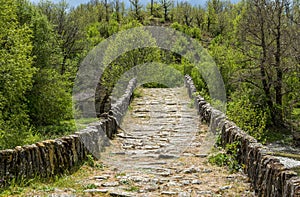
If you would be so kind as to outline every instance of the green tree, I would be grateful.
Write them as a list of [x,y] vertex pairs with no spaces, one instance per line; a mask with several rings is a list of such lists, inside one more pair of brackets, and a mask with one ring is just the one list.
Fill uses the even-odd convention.
[[164,17],[164,19],[167,23],[169,20],[169,13],[174,3],[173,0],[159,0],[159,2],[161,5],[163,9]]
[[195,22],[198,28],[201,28],[199,29],[204,30],[205,22],[205,10],[199,6],[200,7],[195,7],[193,10],[194,15],[195,19]]
[[283,110],[285,107],[283,101],[286,94],[286,79],[290,79],[289,75],[295,71],[293,57],[295,54],[290,49],[294,42],[291,38],[295,38],[295,33],[291,31],[291,27],[286,10],[288,10],[288,0],[278,0],[274,1],[264,0],[257,0],[253,1],[247,1],[246,10],[240,21],[239,25],[238,37],[241,44],[240,47],[248,61],[248,65],[244,71],[242,80],[252,86],[254,91],[258,91],[261,96],[258,98],[262,104],[268,108],[272,126],[281,127],[284,125],[284,119],[285,115]]
[[32,124],[38,129],[43,126],[53,125],[59,125],[62,121],[72,119],[72,102],[71,97],[70,90],[68,90],[68,82],[64,80],[63,76],[61,76],[55,69],[51,69],[41,69],[35,76],[35,81],[34,86],[28,97],[30,101],[30,117]]
[[60,71],[61,75],[66,74],[69,70],[74,71],[73,64],[70,65],[70,59],[75,59],[77,54],[83,51],[84,47],[80,41],[83,36],[83,32],[80,31],[78,17],[74,13],[76,12],[68,12],[69,6],[65,0],[63,0],[57,4],[47,2],[43,2],[43,1],[39,3],[39,7],[43,14],[45,14],[50,22],[52,24],[57,35],[57,44],[59,45],[62,55],[60,65]]
[[176,8],[173,10],[176,10],[177,11],[174,11],[175,19],[175,20],[181,24],[185,25],[191,28],[194,17],[192,13],[193,11],[193,7],[187,2],[180,2],[182,3],[178,3]]
[[124,7],[124,2],[120,2],[120,0],[114,0],[113,4],[114,12],[115,19],[119,24],[124,16],[124,12],[123,14],[122,10]]
[[161,18],[163,18],[163,10],[160,4],[156,2],[152,1],[151,3],[147,4],[146,8],[149,13],[150,11],[150,17]]
[[56,66],[60,64],[61,58],[61,52],[59,44],[56,41],[58,36],[55,32],[52,24],[48,21],[47,17],[43,14],[35,7],[25,0],[18,0],[18,19],[31,28],[32,33],[32,37],[31,39],[33,47],[31,55],[34,57],[32,64],[38,71],[33,76],[33,86],[31,90],[27,92],[26,97],[28,101],[30,121],[31,125],[37,127],[56,124],[57,125],[62,121],[66,119],[70,119],[72,111],[70,89],[71,85],[69,80],[66,77],[59,74],[60,69]]
[[142,9],[143,7],[139,0],[129,0],[130,3],[132,7],[132,12],[135,20],[137,20],[141,22],[142,22],[143,17],[142,14]]
[[10,0],[6,1],[0,0],[0,26],[2,27],[0,31],[0,124],[0,148],[5,148],[12,147],[26,143],[26,141],[31,135],[29,124],[29,120],[27,102],[25,95],[32,87],[32,80],[36,70],[32,65],[32,57],[30,56],[32,51],[32,42],[31,44],[32,33],[27,25],[19,25],[17,18],[17,5],[16,1]]
[[104,5],[105,11],[105,19],[107,23],[110,19],[110,13],[111,11],[110,6],[111,8],[109,1],[107,0],[102,0],[102,4]]

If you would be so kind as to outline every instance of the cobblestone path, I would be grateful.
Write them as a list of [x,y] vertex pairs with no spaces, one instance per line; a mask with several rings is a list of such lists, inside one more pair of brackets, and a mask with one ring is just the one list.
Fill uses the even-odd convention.
[[94,194],[109,193],[113,196],[178,196],[182,197],[189,196],[253,196],[246,177],[239,173],[234,174],[230,174],[226,169],[213,166],[208,163],[207,155],[212,147],[213,137],[209,135],[207,126],[201,124],[198,116],[186,92],[186,88],[174,88],[170,89],[141,89],[141,98],[135,98],[121,126],[122,130],[112,142],[112,146],[108,147],[102,155],[100,160],[108,169],[101,172],[89,181],[99,188],[86,190],[86,193]]
[[170,89],[140,89],[140,97],[136,97],[131,104],[122,124],[119,132],[115,139],[111,141],[111,146],[105,148],[105,152],[101,153],[101,159],[95,163],[101,168],[91,168],[87,166],[83,166],[79,171],[64,180],[71,180],[76,183],[76,187],[66,188],[57,187],[50,192],[31,191],[28,196],[49,196],[53,197],[82,196],[141,196],[145,197],[170,196],[186,197],[193,196],[205,196],[209,197],[226,196],[254,196],[246,177],[241,173],[231,173],[225,168],[218,167],[208,163],[208,156],[215,140],[205,124],[201,124],[199,117],[188,96],[185,88],[174,88]]

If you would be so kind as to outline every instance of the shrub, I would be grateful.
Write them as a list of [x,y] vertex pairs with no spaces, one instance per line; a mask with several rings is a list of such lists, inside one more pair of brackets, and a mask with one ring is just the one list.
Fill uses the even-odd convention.
[[209,162],[218,166],[227,166],[231,172],[233,172],[238,171],[241,167],[238,162],[237,157],[239,149],[239,143],[237,142],[234,143],[226,145],[225,152],[220,152],[216,154],[210,156],[208,159]]
[[67,90],[68,85],[66,81],[59,74],[56,70],[50,69],[42,69],[35,77],[35,82],[33,88],[28,97],[30,102],[29,107],[30,111],[29,111],[31,123],[36,126],[58,125],[61,121],[72,118],[72,105],[71,94]]
[[247,93],[234,92],[232,96],[232,101],[228,103],[227,113],[228,117],[236,123],[239,127],[252,136],[263,143],[266,141],[266,134],[265,136],[268,120],[268,113],[262,108],[253,104],[247,95],[250,95]]

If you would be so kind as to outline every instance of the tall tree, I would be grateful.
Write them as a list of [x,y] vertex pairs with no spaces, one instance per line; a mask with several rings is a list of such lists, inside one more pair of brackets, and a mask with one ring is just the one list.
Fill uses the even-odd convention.
[[153,5],[152,2],[148,4],[147,4],[146,8],[149,13],[150,13],[151,19],[158,18],[162,18],[163,16],[163,9],[160,4],[154,1],[153,0]]
[[181,17],[182,23],[187,26],[190,27],[192,26],[192,23],[193,19],[194,19],[192,6],[187,2],[182,2],[178,4],[177,7],[178,12]]
[[161,0],[159,1],[163,9],[164,13],[164,19],[166,22],[169,21],[169,14],[170,10],[172,7],[174,3],[173,0]]
[[154,4],[154,0],[151,0],[150,7],[150,12],[151,16],[153,16],[153,12]]
[[134,14],[134,18],[140,21],[142,21],[142,16],[141,12],[143,7],[139,0],[129,0],[129,1],[131,4],[133,8],[132,9],[132,10]]
[[26,97],[28,100],[30,123],[38,129],[39,126],[52,125],[56,124],[57,125],[63,120],[70,118],[72,113],[71,102],[71,97],[68,85],[70,83],[67,79],[60,75],[59,71],[56,66],[56,65],[60,63],[60,46],[58,42],[56,42],[57,36],[52,25],[48,20],[46,16],[40,12],[37,7],[33,6],[26,0],[17,0],[18,4],[18,19],[22,25],[27,25],[32,30],[32,37],[31,39],[33,47],[31,55],[34,57],[32,64],[32,66],[38,70],[33,76],[34,83],[32,89],[27,92]]
[[291,28],[288,21],[288,17],[286,11],[288,8],[285,6],[289,5],[288,0],[277,0],[273,1],[269,0],[254,0],[252,1],[248,1],[246,11],[240,22],[240,29],[239,34],[240,42],[243,43],[241,48],[248,59],[251,66],[249,66],[243,80],[262,91],[264,96],[261,101],[265,103],[270,113],[271,122],[273,126],[282,126],[284,121],[283,101],[283,97],[285,93],[286,82],[285,80],[292,69],[293,65],[290,52],[289,48],[292,44],[292,32],[288,30]]
[[32,67],[32,57],[30,56],[32,51],[32,45],[31,41],[32,35],[30,30],[27,25],[20,25],[17,19],[17,2],[13,0],[0,0],[0,27],[1,25],[0,34],[0,148],[10,148],[24,143],[29,135],[29,118],[27,112],[27,101],[25,97],[26,92],[31,89],[33,80],[32,79],[36,69]]
[[110,4],[108,0],[103,0],[102,2],[104,6],[105,10],[105,18],[106,22],[108,22],[110,18]]
[[205,17],[205,10],[199,6],[200,7],[194,8],[194,10],[193,11],[196,23],[199,29],[200,28],[202,30],[204,29]]
[[119,0],[115,0],[114,3],[114,9],[116,17],[117,22],[120,23],[121,19],[121,4]]
[[57,32],[58,38],[57,40],[59,45],[62,52],[62,59],[60,65],[60,71],[61,75],[64,75],[68,69],[68,60],[78,53],[84,49],[80,44],[78,44],[82,35],[81,34],[77,16],[71,13],[75,12],[68,12],[69,7],[65,0],[63,0],[57,4],[50,3],[51,10],[50,15],[47,16],[47,11],[49,7],[49,3],[40,2],[39,6],[42,12],[46,14],[48,19],[54,26],[55,31]]

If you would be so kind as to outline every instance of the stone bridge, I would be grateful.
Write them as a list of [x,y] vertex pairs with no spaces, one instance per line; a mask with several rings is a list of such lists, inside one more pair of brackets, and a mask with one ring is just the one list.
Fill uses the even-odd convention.
[[[54,140],[50,140],[9,150],[0,151],[0,177],[2,186],[8,185],[13,178],[30,178],[38,175],[42,177],[49,177],[76,169],[90,154],[100,158],[98,162],[105,166],[105,170],[96,171],[94,176],[79,181],[85,184],[93,184],[97,188],[85,190],[80,196],[100,196],[104,195],[117,196],[277,196],[295,197],[300,196],[300,179],[295,172],[288,169],[265,147],[242,131],[221,112],[215,109],[200,96],[195,96],[196,90],[190,77],[186,76],[185,81],[186,87],[177,88],[139,89],[139,94],[128,107],[136,84],[135,80],[131,80],[125,94],[99,122],[92,124],[85,129],[72,135]],[[238,143],[237,159],[243,167],[243,172],[231,173],[225,168],[213,166],[208,163],[208,156],[217,138],[209,131],[209,127],[220,131],[221,144],[225,147],[229,143]],[[76,191],[56,191],[52,195],[57,196],[76,195]],[[123,120],[121,125],[116,124]],[[28,195],[37,195],[35,192]]]

